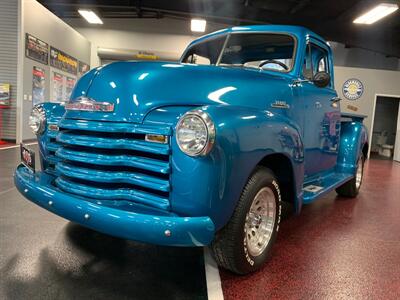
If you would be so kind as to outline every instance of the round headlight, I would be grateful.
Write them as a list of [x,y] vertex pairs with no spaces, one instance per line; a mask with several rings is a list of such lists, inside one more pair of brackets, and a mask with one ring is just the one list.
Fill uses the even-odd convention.
[[214,124],[208,114],[201,110],[197,110],[193,111],[190,111],[183,115],[179,121],[176,128],[176,135],[177,143],[180,149],[186,154],[190,156],[207,155],[210,151],[214,143],[215,137],[215,129]]
[[46,125],[46,117],[45,112],[43,108],[39,106],[35,106],[32,110],[31,114],[29,118],[29,127],[32,129],[33,133],[38,134],[36,135],[43,133],[44,130]]

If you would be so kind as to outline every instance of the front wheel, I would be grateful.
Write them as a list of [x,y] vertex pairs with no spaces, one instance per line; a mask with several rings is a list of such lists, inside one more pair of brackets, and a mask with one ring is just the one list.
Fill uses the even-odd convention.
[[244,188],[236,208],[228,224],[218,232],[211,246],[212,253],[219,266],[238,274],[246,274],[255,271],[261,267],[269,257],[278,232],[281,215],[281,197],[279,185],[272,171],[266,168],[259,167],[251,176]]
[[345,183],[336,189],[336,191],[340,196],[353,198],[357,196],[359,192],[362,183],[364,168],[364,163],[365,159],[363,154],[361,154],[358,160],[357,165],[356,173],[353,179]]

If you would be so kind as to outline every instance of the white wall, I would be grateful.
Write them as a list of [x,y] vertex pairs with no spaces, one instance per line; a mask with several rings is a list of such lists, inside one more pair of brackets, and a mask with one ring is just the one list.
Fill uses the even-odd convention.
[[357,48],[346,48],[344,44],[334,42],[330,42],[330,44],[334,54],[334,62],[335,66],[342,66],[358,68],[376,69],[380,69],[400,71],[400,59],[393,57],[388,57],[383,54],[378,53],[368,50]]
[[[91,25],[81,19],[65,19],[66,22],[92,42],[91,59],[91,67],[99,65],[100,61],[97,55],[97,47],[105,48],[158,51],[174,53],[179,57],[188,44],[194,39],[203,34],[193,34],[190,30],[190,24],[189,20],[185,20],[166,18],[160,19],[103,19],[104,25]],[[206,33],[227,27],[227,25],[220,24],[208,23]]]
[[65,73],[59,70],[33,60],[25,56],[25,33],[28,33],[38,38],[52,46],[64,52],[85,63],[90,63],[90,54],[91,46],[89,41],[79,33],[40,4],[35,0],[22,0],[22,5],[21,14],[22,24],[20,33],[22,42],[21,45],[21,77],[18,82],[22,82],[21,95],[18,95],[21,106],[21,114],[19,128],[21,135],[21,139],[25,140],[35,138],[28,125],[28,119],[32,106],[32,101],[28,100],[32,97],[32,77],[33,66],[39,67],[45,70],[45,101],[52,101],[51,84],[51,79],[52,71],[55,70],[59,73],[72,77],[76,75]]

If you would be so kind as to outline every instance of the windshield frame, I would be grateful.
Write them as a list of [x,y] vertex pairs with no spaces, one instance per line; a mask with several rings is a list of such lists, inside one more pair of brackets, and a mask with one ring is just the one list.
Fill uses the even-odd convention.
[[227,45],[231,36],[231,35],[242,34],[268,34],[283,35],[290,36],[293,40],[294,44],[292,58],[292,62],[290,68],[287,70],[268,69],[251,67],[247,67],[243,66],[244,69],[248,69],[264,71],[268,72],[289,73],[293,71],[295,67],[296,63],[296,56],[298,48],[298,40],[295,34],[287,32],[263,31],[236,31],[232,32],[228,32],[220,35],[213,36],[209,38],[193,44],[188,47],[185,50],[180,59],[180,63],[184,63],[183,60],[189,50],[193,47],[206,42],[219,38],[223,38],[225,35],[225,39],[224,41],[217,60],[215,64],[210,64],[210,66],[233,67],[228,65],[219,65]]

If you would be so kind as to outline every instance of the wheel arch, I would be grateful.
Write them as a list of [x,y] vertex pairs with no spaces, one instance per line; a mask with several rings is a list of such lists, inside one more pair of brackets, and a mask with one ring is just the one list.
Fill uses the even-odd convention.
[[297,213],[300,209],[301,203],[299,203],[299,199],[296,188],[297,184],[296,173],[291,159],[286,155],[282,153],[273,153],[265,156],[257,165],[257,167],[260,166],[268,168],[274,173],[277,178],[280,187],[282,200],[291,204]]

